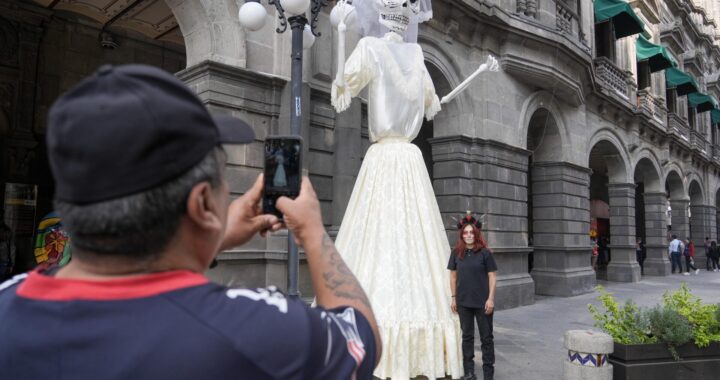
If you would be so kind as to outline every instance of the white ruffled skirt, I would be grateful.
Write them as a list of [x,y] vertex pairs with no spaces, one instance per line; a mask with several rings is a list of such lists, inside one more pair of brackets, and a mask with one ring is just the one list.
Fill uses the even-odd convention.
[[450,249],[432,186],[420,150],[414,145],[403,139],[384,139],[370,146],[363,162],[336,240],[336,246],[349,267],[358,278],[368,295],[377,319],[383,344],[382,358],[374,373],[379,378],[406,379],[422,375],[432,379],[451,375],[454,379],[462,376],[461,332],[458,318],[450,309],[451,297],[447,265]]

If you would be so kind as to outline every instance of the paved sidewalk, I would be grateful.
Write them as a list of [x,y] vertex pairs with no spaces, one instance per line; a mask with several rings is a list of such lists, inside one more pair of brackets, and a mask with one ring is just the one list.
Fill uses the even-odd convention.
[[[496,380],[557,380],[562,378],[562,362],[566,360],[567,352],[563,347],[563,335],[566,330],[597,328],[593,327],[593,320],[587,309],[589,302],[598,305],[597,292],[568,298],[536,296],[536,301],[533,305],[495,312],[494,329],[496,360]],[[627,299],[632,299],[641,306],[653,306],[661,301],[662,294],[669,289],[674,290],[678,288],[681,282],[686,282],[694,294],[702,298],[704,303],[720,303],[720,272],[708,272],[702,269],[699,275],[674,275],[666,277],[643,277],[642,281],[634,283],[597,282],[623,302]],[[479,337],[476,336],[476,365],[479,378],[482,378]]]

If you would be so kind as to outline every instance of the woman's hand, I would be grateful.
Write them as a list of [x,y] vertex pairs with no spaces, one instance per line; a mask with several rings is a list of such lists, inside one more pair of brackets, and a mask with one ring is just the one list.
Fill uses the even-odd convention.
[[455,313],[457,313],[457,309],[456,300],[454,296],[452,299],[451,297],[451,310]]
[[494,302],[492,299],[488,299],[486,302],[485,307],[485,314],[487,315],[491,315],[494,311]]

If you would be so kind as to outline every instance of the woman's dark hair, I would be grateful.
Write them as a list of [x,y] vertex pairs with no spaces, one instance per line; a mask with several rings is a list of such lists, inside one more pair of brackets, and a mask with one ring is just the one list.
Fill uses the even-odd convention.
[[453,250],[460,260],[464,259],[465,253],[467,246],[465,243],[462,235],[464,230],[467,226],[472,226],[473,231],[475,238],[475,243],[473,246],[473,250],[479,250],[484,248],[488,248],[487,243],[483,236],[481,230],[474,225],[470,224],[465,224],[462,228],[458,230],[458,239],[453,249]]

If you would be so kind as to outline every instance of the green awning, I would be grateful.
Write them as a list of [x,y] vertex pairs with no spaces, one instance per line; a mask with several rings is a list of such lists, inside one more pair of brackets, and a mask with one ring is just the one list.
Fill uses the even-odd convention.
[[678,96],[682,96],[691,93],[699,91],[699,87],[696,81],[691,75],[687,74],[680,70],[675,68],[669,68],[665,71],[667,88],[670,89],[675,88]]
[[614,25],[616,39],[644,32],[644,24],[638,17],[628,3],[622,0],[595,0],[594,6],[595,18],[595,24],[611,20]]
[[711,115],[711,119],[713,124],[717,124],[716,123],[720,124],[720,109],[716,108],[712,110]]
[[670,67],[677,67],[677,63],[664,47],[653,44],[641,35],[636,41],[636,57],[639,62],[645,61],[649,61],[650,72],[655,72],[663,70]]
[[718,101],[712,95],[708,95],[698,92],[688,94],[688,100],[691,106],[696,107],[698,113],[709,111],[713,109],[718,107]]

